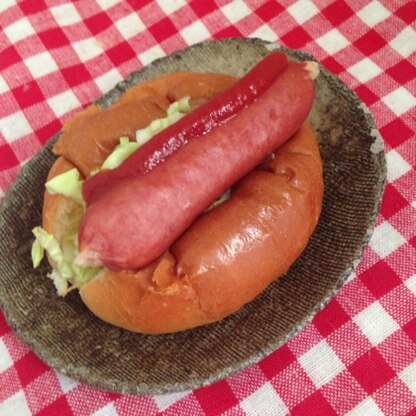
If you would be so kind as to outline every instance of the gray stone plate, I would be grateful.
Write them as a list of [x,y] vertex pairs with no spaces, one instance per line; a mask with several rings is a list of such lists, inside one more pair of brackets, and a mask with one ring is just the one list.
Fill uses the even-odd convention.
[[[318,226],[306,250],[286,275],[274,283],[254,301],[232,316],[218,323],[177,334],[161,336],[150,336],[131,333],[111,326],[95,318],[84,306],[75,292],[63,299],[56,296],[52,283],[46,276],[48,269],[46,262],[36,270],[32,269],[30,251],[33,238],[30,230],[41,223],[42,194],[47,173],[55,158],[50,149],[57,135],[24,166],[16,181],[9,189],[0,210],[0,304],[10,324],[44,361],[60,372],[84,383],[110,390],[127,393],[158,394],[194,388],[211,383],[256,362],[283,344],[310,320],[314,313],[330,299],[352,271],[370,237],[377,214],[385,182],[386,167],[382,141],[365,106],[338,78],[321,67],[322,71],[316,82],[317,94],[310,121],[319,139],[324,165],[325,192],[323,212]],[[202,43],[156,61],[119,84],[98,102],[103,105],[110,104],[132,85],[168,72],[186,69],[223,72],[240,76],[276,46],[257,39],[227,39]],[[285,50],[294,59],[315,59],[304,52]]]

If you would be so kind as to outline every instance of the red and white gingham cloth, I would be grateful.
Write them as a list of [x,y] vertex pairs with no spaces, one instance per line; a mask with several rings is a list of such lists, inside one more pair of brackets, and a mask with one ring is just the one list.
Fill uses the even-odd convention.
[[89,415],[102,416],[154,414],[173,415],[361,415],[416,415],[416,51],[416,1],[366,0],[332,1],[285,0],[280,3],[272,1],[186,0],[88,0],[72,2],[64,0],[0,0],[0,201],[22,165],[51,137],[58,132],[69,115],[92,102],[131,72],[159,57],[206,39],[236,36],[259,37],[311,53],[355,91],[369,107],[384,139],[388,168],[388,182],[374,234],[357,269],[335,297],[298,335],[257,364],[208,387],[182,393],[152,397],[119,395],[88,387],[58,374],[46,365],[22,342],[8,325],[0,310],[0,415],[15,416]]

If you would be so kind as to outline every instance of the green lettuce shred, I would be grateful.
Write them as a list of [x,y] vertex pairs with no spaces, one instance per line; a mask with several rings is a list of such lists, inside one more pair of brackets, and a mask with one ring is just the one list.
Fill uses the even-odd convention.
[[168,108],[166,117],[154,120],[150,124],[150,125],[142,129],[136,130],[136,140],[139,145],[140,146],[147,142],[155,135],[167,127],[173,124],[181,118],[188,112],[191,110],[190,104],[189,103],[190,97],[186,96],[177,101],[173,102]]
[[82,182],[80,178],[80,173],[75,167],[63,173],[58,175],[46,182],[45,186],[47,190],[50,194],[61,194],[67,197],[74,199],[77,203],[82,204],[84,203],[82,195]]
[[64,296],[73,288],[78,287],[95,277],[102,269],[95,267],[87,267],[74,264],[74,260],[78,253],[77,236],[75,235],[64,238],[61,245],[54,236],[46,231],[42,227],[38,226],[32,230],[35,240],[32,246],[32,260],[34,268],[38,267],[46,251],[55,265],[54,269],[48,275],[52,280],[59,296]]
[[114,169],[120,165],[121,165],[124,160],[128,157],[140,146],[139,143],[130,141],[128,137],[121,137],[120,142],[114,149],[104,162],[101,167],[101,169]]

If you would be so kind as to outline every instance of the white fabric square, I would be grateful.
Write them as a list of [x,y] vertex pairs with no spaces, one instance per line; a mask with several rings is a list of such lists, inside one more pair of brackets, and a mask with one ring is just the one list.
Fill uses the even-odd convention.
[[74,4],[70,3],[66,3],[68,4],[64,4],[50,8],[50,10],[60,27],[71,25],[79,22],[82,20]]
[[164,51],[159,45],[155,45],[155,46],[149,49],[145,52],[139,55],[139,58],[143,65],[147,65],[148,63],[152,62],[158,58],[165,56],[165,52]]
[[108,404],[95,412],[90,416],[118,416],[118,413],[116,409],[113,404],[114,403],[110,403]]
[[104,51],[101,46],[95,38],[88,38],[83,40],[73,43],[73,47],[82,62],[89,60],[98,56]]
[[108,9],[113,6],[120,2],[122,0],[96,0],[96,1],[100,6],[102,10],[104,10]]
[[364,400],[357,406],[349,412],[346,416],[365,416],[369,415],[374,416],[383,416],[384,414],[373,399],[370,397],[368,397]]
[[25,17],[4,28],[4,32],[12,43],[15,43],[35,33],[35,32],[29,20]]
[[390,42],[390,46],[394,49],[405,58],[406,58],[416,51],[416,31],[409,25],[402,31]]
[[386,221],[376,227],[370,240],[369,245],[380,257],[384,258],[393,252],[406,242],[406,239],[388,222]]
[[232,2],[222,7],[221,10],[222,12],[230,22],[234,24],[235,23],[241,20],[247,16],[251,13],[251,9],[248,7],[246,3],[242,1],[237,1],[239,2]]
[[245,411],[248,416],[282,416],[287,415],[288,409],[280,397],[269,383],[267,383],[260,388],[241,402],[240,407]]
[[401,156],[396,150],[391,150],[386,153],[387,175],[388,182],[392,182],[396,180],[407,173],[412,169],[411,167]]
[[31,133],[32,129],[23,113],[24,112],[19,111],[15,113],[1,119],[0,120],[0,131],[4,136],[7,141],[13,141],[26,135]]
[[271,42],[275,42],[277,39],[277,34],[273,31],[269,25],[265,24],[252,33],[251,33],[249,37],[254,38],[260,38],[266,41]]
[[370,59],[366,57],[359,62],[348,68],[348,71],[358,79],[361,83],[365,83],[383,72],[381,68]]
[[378,0],[374,0],[358,12],[357,14],[363,22],[367,24],[369,27],[373,27],[390,16],[391,14]]
[[55,372],[55,374],[60,384],[61,388],[64,393],[67,393],[77,387],[79,383],[73,379],[62,374],[57,372]]
[[54,112],[57,117],[59,117],[67,113],[76,108],[80,107],[80,103],[79,101],[72,91],[69,90],[65,92],[57,95],[47,100],[48,103]]
[[136,13],[133,13],[124,17],[116,22],[115,24],[119,31],[126,40],[136,35],[141,32],[145,29],[145,25]]
[[379,344],[397,330],[399,329],[399,326],[395,320],[389,315],[378,301],[376,301],[353,318],[353,321],[358,325],[360,329],[373,345],[375,346]]
[[153,396],[153,398],[156,403],[158,407],[159,411],[163,411],[175,403],[189,394],[189,391],[184,391],[186,392],[183,392]]
[[0,415],[9,416],[30,416],[33,414],[30,410],[23,390],[20,390],[15,394],[4,401],[0,403]]
[[122,80],[122,76],[119,71],[115,68],[112,69],[106,73],[95,79],[95,81],[99,88],[103,93],[107,92],[113,87],[120,81]]
[[32,75],[36,78],[40,77],[58,70],[58,67],[55,61],[48,51],[46,51],[39,54],[30,57],[24,60],[25,63]]
[[0,94],[5,92],[8,91],[9,91],[9,89],[8,85],[4,79],[1,75],[0,73]]
[[416,97],[409,92],[405,87],[401,86],[386,96],[381,99],[397,116],[400,116],[404,113],[408,111],[416,106]]
[[416,296],[416,274],[406,280],[404,283],[409,290]]
[[0,373],[4,371],[10,367],[13,363],[13,361],[4,342],[0,338]]
[[211,37],[210,33],[206,27],[203,22],[198,20],[193,23],[182,30],[180,32],[185,41],[189,44],[193,44],[207,39]]
[[179,9],[185,6],[186,6],[187,2],[184,0],[168,0],[170,1],[162,0],[157,0],[159,7],[163,10],[164,14],[169,15],[173,13]]
[[342,371],[345,368],[342,362],[325,340],[323,340],[308,351],[299,358],[299,362],[317,387],[318,388],[326,384]]
[[287,9],[294,19],[300,24],[302,24],[317,14],[320,10],[309,0],[299,0],[296,2]]
[[16,0],[1,0],[0,3],[0,12],[2,12],[14,5],[16,4]]
[[342,35],[340,31],[334,28],[330,31],[316,40],[316,41],[327,53],[332,54],[336,53],[348,45],[349,41]]
[[399,375],[399,377],[406,385],[413,394],[416,395],[416,361],[415,361],[409,365],[404,369],[402,371]]

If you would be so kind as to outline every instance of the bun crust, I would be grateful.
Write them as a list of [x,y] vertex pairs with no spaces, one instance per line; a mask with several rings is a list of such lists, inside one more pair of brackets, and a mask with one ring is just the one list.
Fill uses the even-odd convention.
[[[80,296],[87,307],[99,318],[114,325],[136,332],[155,334],[177,332],[220,320],[239,309],[252,300],[270,284],[289,269],[305,248],[317,224],[322,206],[323,190],[322,163],[317,142],[311,127],[305,123],[293,137],[276,151],[271,159],[260,166],[235,185],[229,199],[220,205],[202,214],[162,256],[146,267],[138,271],[117,271],[105,270],[79,289]],[[204,74],[179,73],[176,84],[171,82],[173,75],[143,84],[135,93],[130,90],[119,101],[130,99],[137,92],[144,99],[158,88],[157,94],[162,93],[170,99],[179,99],[187,90],[195,102],[209,98],[234,82],[235,78],[215,75],[216,79]],[[61,195],[50,195],[46,191],[43,214],[43,226],[60,240],[77,226],[83,210],[74,201]],[[50,178],[71,168],[75,165],[62,156],[56,162],[50,172]],[[83,148],[80,144],[75,146],[83,154]],[[171,83],[168,89],[166,79]]]

